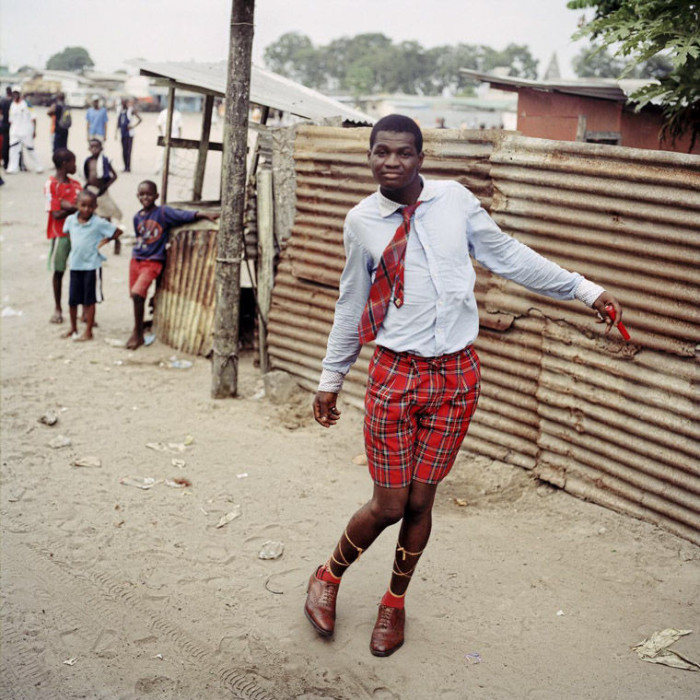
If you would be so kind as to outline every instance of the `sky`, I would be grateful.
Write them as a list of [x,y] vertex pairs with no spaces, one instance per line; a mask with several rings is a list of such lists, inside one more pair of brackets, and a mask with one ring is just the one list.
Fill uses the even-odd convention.
[[[500,50],[510,43],[526,44],[539,62],[540,77],[556,50],[562,77],[574,77],[570,62],[587,41],[572,42],[570,37],[576,31],[581,12],[567,9],[564,0],[256,0],[253,60],[263,66],[264,49],[286,32],[297,31],[307,35],[315,45],[326,44],[336,38],[370,32],[382,32],[395,42],[415,40],[426,48],[448,44],[484,44]],[[43,68],[48,58],[68,46],[82,46],[88,50],[97,70],[111,71],[126,67],[125,61],[136,57],[156,61],[217,61],[226,59],[229,37],[231,0],[118,0],[111,2],[90,0],[0,0],[0,63],[16,69],[25,64]]]

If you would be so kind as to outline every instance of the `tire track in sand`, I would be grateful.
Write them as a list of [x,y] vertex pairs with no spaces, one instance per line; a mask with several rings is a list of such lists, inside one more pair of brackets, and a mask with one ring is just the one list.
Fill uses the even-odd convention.
[[[195,661],[200,669],[206,667],[219,679],[222,688],[230,692],[235,700],[278,700],[258,685],[258,679],[254,674],[230,667],[213,665],[207,660],[215,653],[193,639],[183,630],[164,617],[152,612],[136,591],[105,573],[87,568],[77,569],[64,563],[55,554],[65,547],[59,542],[43,545],[24,543],[29,555],[21,562],[24,573],[29,567],[37,580],[48,583],[57,607],[83,617],[88,610],[92,611],[89,622],[100,624],[108,622],[116,629],[124,627],[124,618],[136,618],[135,623],[144,624],[153,631],[165,637],[185,654]],[[36,655],[25,651],[21,640],[9,636],[6,641],[17,647],[23,658],[31,656],[31,660],[20,669],[20,675],[34,686],[41,671],[35,659]],[[112,606],[119,603],[117,612]],[[72,601],[81,601],[78,607]]]

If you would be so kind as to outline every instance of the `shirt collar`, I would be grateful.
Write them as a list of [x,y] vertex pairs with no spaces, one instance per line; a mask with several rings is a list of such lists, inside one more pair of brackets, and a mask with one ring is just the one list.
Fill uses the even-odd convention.
[[[395,202],[382,194],[379,187],[377,191],[379,213],[384,219],[407,205]],[[427,181],[421,177],[421,181],[424,185],[419,198],[420,202],[426,202],[433,198],[436,194],[430,181]]]

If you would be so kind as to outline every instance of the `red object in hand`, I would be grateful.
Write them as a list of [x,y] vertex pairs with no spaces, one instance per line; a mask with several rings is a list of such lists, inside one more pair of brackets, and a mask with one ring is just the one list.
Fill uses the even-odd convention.
[[[621,335],[625,341],[630,341],[630,336],[626,328],[621,321],[617,326],[617,327]],[[605,308],[613,322],[615,321],[616,315],[614,307],[612,304],[606,304]]]

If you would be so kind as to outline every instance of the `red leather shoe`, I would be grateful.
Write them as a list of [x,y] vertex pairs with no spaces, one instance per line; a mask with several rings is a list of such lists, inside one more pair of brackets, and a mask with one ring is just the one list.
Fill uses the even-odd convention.
[[405,612],[404,608],[399,608],[391,607],[380,604],[377,619],[373,631],[370,644],[370,650],[373,655],[381,657],[390,656],[404,644]]
[[328,637],[333,636],[336,614],[336,601],[339,585],[321,580],[316,576],[321,567],[316,570],[310,577],[304,611],[306,616],[312,625],[321,636]]

